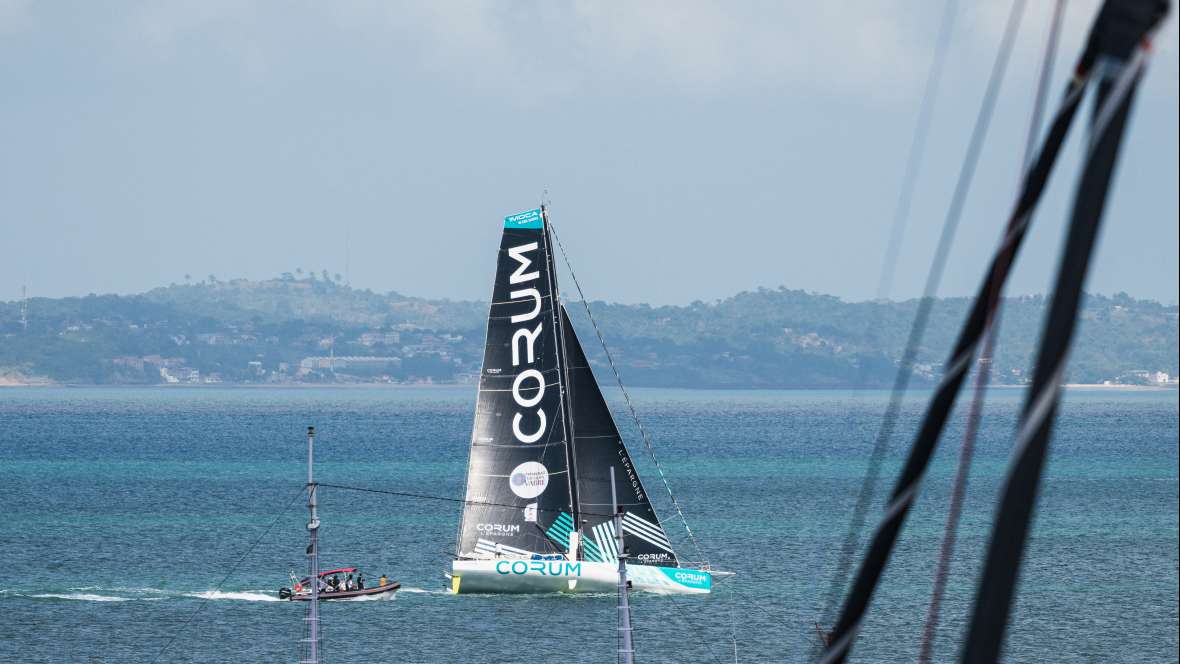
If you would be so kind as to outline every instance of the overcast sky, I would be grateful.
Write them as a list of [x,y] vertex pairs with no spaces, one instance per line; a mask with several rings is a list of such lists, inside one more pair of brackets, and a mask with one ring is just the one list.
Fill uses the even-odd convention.
[[[683,303],[782,285],[862,300],[875,296],[888,231],[943,5],[931,1],[787,2],[353,2],[0,2],[0,300],[14,300],[25,283],[31,297],[136,292],[185,278],[274,277],[297,267],[349,274],[352,286],[424,296],[480,300],[489,297],[502,216],[536,206],[543,190],[550,192],[553,218],[589,298],[626,302]],[[1125,143],[1090,290],[1176,302],[1178,286],[1178,26],[1174,16],[1163,31]],[[999,41],[1009,2],[962,2],[892,294],[896,299],[919,294]],[[974,290],[1011,205],[1051,3],[1035,0],[1028,9],[941,293],[961,296]],[[1076,140],[1059,166],[1011,285],[1013,293],[1043,293],[1049,288],[1079,161]],[[1073,0],[1069,5],[1053,89],[1055,103],[1097,4]]]

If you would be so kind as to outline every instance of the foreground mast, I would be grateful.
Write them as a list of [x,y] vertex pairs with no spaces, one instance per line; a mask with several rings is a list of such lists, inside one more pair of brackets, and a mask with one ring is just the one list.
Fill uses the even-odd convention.
[[613,522],[617,536],[618,562],[618,602],[619,620],[618,664],[633,664],[634,658],[633,634],[629,601],[629,584],[627,578],[626,560],[629,556],[624,544],[622,523],[624,512],[617,502],[614,466],[610,470],[612,501],[614,508]]
[[308,504],[310,517],[307,527],[310,535],[310,543],[307,550],[309,568],[310,598],[305,619],[306,626],[303,653],[299,664],[320,664],[319,605],[318,529],[320,524],[317,513],[316,485],[313,474],[314,443],[315,429],[309,425],[307,432],[308,458],[307,471]]

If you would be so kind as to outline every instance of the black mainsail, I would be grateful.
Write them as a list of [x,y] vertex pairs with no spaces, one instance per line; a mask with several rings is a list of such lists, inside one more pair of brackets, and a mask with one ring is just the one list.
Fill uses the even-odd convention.
[[548,524],[561,513],[573,511],[572,487],[569,475],[568,426],[562,389],[559,329],[555,307],[555,291],[541,211],[537,210],[506,217],[489,314],[484,360],[479,385],[470,452],[466,495],[457,548],[461,558],[555,551],[540,524]]
[[492,299],[470,451],[466,497],[458,541],[458,558],[530,557],[536,554],[569,553],[572,539],[580,544],[574,554],[579,561],[612,562],[618,557],[611,505],[610,468],[621,478],[619,502],[626,512],[622,521],[633,563],[677,567],[677,559],[644,489],[568,317],[560,303],[544,208],[506,217]]

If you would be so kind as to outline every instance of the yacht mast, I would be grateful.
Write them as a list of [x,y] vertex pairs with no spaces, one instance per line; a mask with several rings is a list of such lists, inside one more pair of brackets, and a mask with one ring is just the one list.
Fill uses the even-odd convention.
[[570,540],[570,559],[576,560],[581,558],[579,551],[574,549],[580,548],[582,523],[580,512],[581,505],[578,493],[574,434],[573,408],[570,402],[572,394],[570,388],[571,384],[568,369],[569,364],[564,331],[561,322],[561,305],[549,228],[549,218],[547,206],[542,205],[541,210],[546,263],[552,296],[553,325],[559,358],[560,401],[563,412],[564,435],[566,440],[567,474],[570,496],[570,511],[573,522],[572,533],[578,533],[577,537]]
[[618,565],[618,664],[634,664],[634,649],[632,635],[631,613],[629,603],[629,583],[627,579],[626,560],[629,557],[624,546],[623,533],[623,509],[618,505],[616,491],[614,466],[611,466],[610,471],[612,502],[614,509],[613,524],[617,539]]
[[319,590],[318,536],[319,521],[317,511],[316,485],[313,474],[314,442],[315,431],[313,425],[307,428],[307,483],[310,518],[307,526],[310,536],[310,543],[307,550],[309,570],[310,598],[305,619],[306,626],[303,653],[300,664],[321,664],[320,652],[319,613],[318,598]]

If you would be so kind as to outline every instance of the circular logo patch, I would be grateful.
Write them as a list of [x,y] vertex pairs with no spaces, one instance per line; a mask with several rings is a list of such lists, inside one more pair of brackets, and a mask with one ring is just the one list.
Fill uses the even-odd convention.
[[524,499],[530,499],[535,498],[545,491],[550,477],[547,468],[539,462],[529,461],[520,464],[512,471],[509,478],[510,488],[515,495]]

